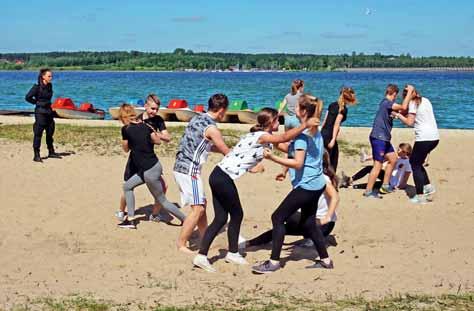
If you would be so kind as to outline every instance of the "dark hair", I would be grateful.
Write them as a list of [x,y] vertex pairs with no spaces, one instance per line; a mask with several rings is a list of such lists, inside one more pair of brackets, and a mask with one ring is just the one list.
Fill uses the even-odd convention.
[[215,94],[210,97],[208,101],[208,110],[213,112],[217,112],[218,110],[222,108],[227,109],[229,102],[227,96],[219,93],[220,94]]
[[304,81],[300,79],[296,79],[292,82],[291,89],[291,94],[294,95],[295,95],[300,88],[304,86]]
[[406,154],[407,152],[407,156],[410,156],[412,152],[412,146],[408,143],[401,143],[400,145],[399,143],[399,148],[405,152]]
[[397,85],[395,84],[388,84],[386,88],[385,95],[392,95],[399,92],[399,89]]
[[147,97],[145,103],[145,104],[149,102],[147,101],[153,102],[159,106],[161,105],[161,102],[159,98],[156,94],[152,93],[150,93]]
[[273,121],[278,115],[278,111],[277,110],[273,108],[265,107],[260,110],[257,116],[257,124],[250,129],[250,132],[253,132],[262,131],[269,127]]
[[[417,103],[421,103],[422,97],[422,95],[417,91],[419,90],[414,89],[414,95],[411,99]],[[406,85],[404,89],[403,88],[402,96],[404,99],[407,95],[407,92]]]
[[38,85],[40,86],[44,86],[43,82],[43,78],[42,78],[47,72],[51,72],[52,71],[48,68],[42,68],[44,69],[40,69],[38,77]]
[[330,178],[331,182],[338,191],[338,186],[339,180],[334,170],[334,169],[330,163],[330,159],[329,154],[326,149],[325,151],[324,149],[323,158],[323,173]]

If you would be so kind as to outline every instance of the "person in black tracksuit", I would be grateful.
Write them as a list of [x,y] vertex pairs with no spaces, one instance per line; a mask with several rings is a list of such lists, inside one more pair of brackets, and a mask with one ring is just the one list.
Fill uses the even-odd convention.
[[60,155],[55,152],[53,144],[53,135],[55,130],[54,113],[51,107],[51,99],[53,95],[53,90],[51,82],[52,78],[52,72],[48,69],[41,69],[38,78],[38,83],[32,87],[25,97],[26,101],[36,106],[35,109],[35,122],[33,126],[34,137],[33,142],[34,156],[33,161],[38,162],[42,162],[40,151],[41,142],[43,131],[46,130],[46,141],[48,148],[48,158],[61,158]]

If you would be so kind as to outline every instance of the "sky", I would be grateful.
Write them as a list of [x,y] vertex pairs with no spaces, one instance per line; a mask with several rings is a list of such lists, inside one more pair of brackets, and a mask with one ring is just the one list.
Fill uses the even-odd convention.
[[286,1],[275,0],[233,1],[136,0],[132,1],[114,0],[83,0],[79,1],[61,0],[25,0],[21,1],[0,0],[0,53],[66,51],[125,51],[170,52],[179,47],[196,51],[222,52],[332,54],[359,52],[367,54],[377,53],[398,55],[409,53],[413,56],[474,56],[474,0],[435,0],[427,1],[411,0],[387,1],[383,0],[325,1],[312,0]]

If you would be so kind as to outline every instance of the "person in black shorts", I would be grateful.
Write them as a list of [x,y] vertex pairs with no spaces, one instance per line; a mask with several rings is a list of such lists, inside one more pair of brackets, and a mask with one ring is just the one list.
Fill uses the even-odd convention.
[[353,105],[357,103],[355,91],[351,87],[343,86],[340,91],[340,95],[337,101],[330,104],[322,127],[321,133],[323,137],[325,147],[329,154],[330,159],[330,163],[335,172],[337,170],[339,153],[337,139],[342,124],[347,118],[347,105]]

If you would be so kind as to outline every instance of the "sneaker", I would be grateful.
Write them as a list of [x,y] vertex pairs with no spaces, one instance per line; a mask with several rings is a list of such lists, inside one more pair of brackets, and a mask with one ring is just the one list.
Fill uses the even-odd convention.
[[436,191],[435,187],[433,185],[429,184],[423,187],[423,191],[424,195],[431,195],[435,193]]
[[315,264],[311,265],[312,266],[307,266],[306,269],[334,269],[334,265],[332,260],[331,259],[329,264],[327,264],[321,260],[316,260]]
[[243,256],[238,253],[238,252],[236,253],[228,252],[225,258],[225,261],[229,263],[232,263],[240,265],[247,265],[248,263]]
[[194,257],[193,262],[194,266],[196,266],[208,272],[214,273],[218,271],[210,264],[210,263],[207,257],[201,254],[199,254]]
[[258,274],[266,274],[274,272],[280,269],[280,263],[274,264],[269,260],[267,260],[262,263],[254,266],[252,267],[252,271]]
[[304,240],[300,245],[301,247],[308,248],[313,248],[314,246],[314,242],[310,239],[304,239]]
[[360,158],[360,162],[362,163],[368,160],[369,158],[369,156],[367,154],[365,149],[361,149],[360,154],[359,152]]
[[126,213],[122,211],[117,211],[115,212],[115,216],[119,221],[123,221],[125,218]]
[[136,229],[136,225],[134,221],[126,220],[125,220],[117,225],[121,228],[133,229]]
[[374,191],[370,191],[372,192],[364,192],[363,195],[364,197],[369,198],[378,199],[382,199],[382,198],[379,194]]
[[239,252],[244,252],[246,248],[247,244],[245,243],[247,242],[245,238],[243,236],[239,235],[238,242],[238,248]]
[[348,188],[351,184],[351,178],[349,176],[345,175],[345,174],[343,170],[341,177],[341,182],[339,186],[341,188]]
[[380,193],[383,194],[388,194],[393,192],[393,188],[389,185],[382,185],[379,190]]
[[414,204],[419,204],[424,205],[422,204],[427,204],[428,202],[427,198],[423,195],[416,195],[410,199],[410,202]]
[[160,222],[163,220],[160,217],[160,215],[156,215],[156,216],[152,214],[150,214],[149,219],[149,221],[154,222]]

